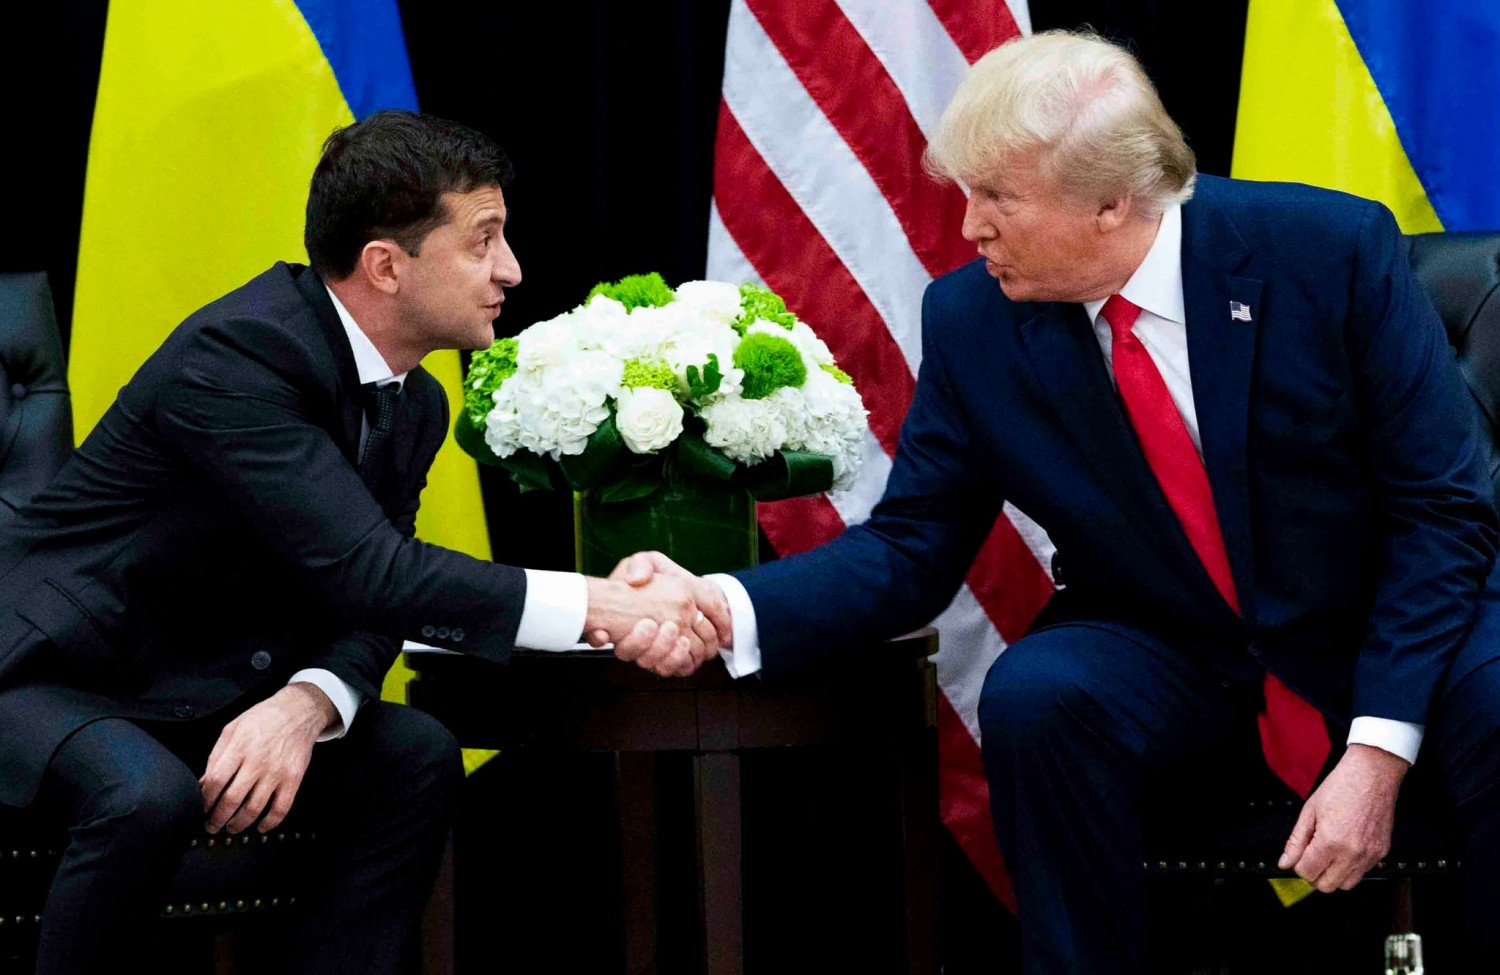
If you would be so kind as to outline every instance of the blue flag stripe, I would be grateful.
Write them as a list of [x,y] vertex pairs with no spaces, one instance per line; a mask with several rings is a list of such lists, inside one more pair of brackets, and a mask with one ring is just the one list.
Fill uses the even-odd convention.
[[1394,121],[1400,140],[1440,220],[1447,230],[1500,230],[1500,194],[1494,190],[1500,173],[1500,39],[1500,4],[1492,0],[1335,0],[1350,33]]
[[332,70],[351,112],[356,119],[362,119],[378,110],[392,108],[416,110],[418,105],[398,9],[394,0],[295,0],[296,6],[309,26]]

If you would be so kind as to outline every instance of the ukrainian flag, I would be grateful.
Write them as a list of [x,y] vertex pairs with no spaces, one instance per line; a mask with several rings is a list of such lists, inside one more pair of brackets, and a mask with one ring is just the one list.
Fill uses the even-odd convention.
[[1500,2],[1466,0],[1250,0],[1232,175],[1249,179],[1290,180],[1339,189],[1386,203],[1405,232],[1500,230],[1500,68]]
[[[1250,0],[1231,175],[1247,179],[1296,181],[1344,191],[1386,203],[1406,233],[1500,229],[1500,138],[1500,4],[1460,0]],[[1272,880],[1277,895],[1287,907],[1310,894],[1313,888],[1298,879]]]
[[[322,143],[332,131],[383,108],[417,109],[417,101],[395,0],[134,0],[110,4],[88,160],[70,359],[70,378],[78,437],[86,436],[142,362],[187,315],[283,259],[306,261],[302,238],[307,189]],[[490,554],[476,465],[450,441],[443,446],[429,477],[417,523],[419,536],[487,560]],[[455,410],[462,402],[459,354],[441,351],[424,364],[442,383]],[[407,673],[399,664],[386,681],[387,697],[400,696]]]

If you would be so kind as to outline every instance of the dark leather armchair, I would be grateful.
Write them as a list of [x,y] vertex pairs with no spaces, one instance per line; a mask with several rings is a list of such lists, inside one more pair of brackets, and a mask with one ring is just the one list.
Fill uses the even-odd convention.
[[[63,354],[48,283],[45,274],[0,274],[0,531],[18,507],[47,485],[66,460],[73,446],[71,411]],[[213,838],[206,836],[191,842],[161,915],[166,919],[224,919],[226,915],[268,914],[294,906],[316,837],[312,832],[275,831],[271,833]],[[0,806],[0,960],[27,956],[33,950],[44,901],[65,837],[60,826],[31,811]]]
[[[1468,388],[1477,405],[1490,451],[1490,472],[1500,494],[1500,233],[1434,233],[1410,236],[1410,261],[1416,276],[1427,289],[1444,324]],[[1146,873],[1206,876],[1283,876],[1275,865],[1302,805],[1266,773],[1266,782],[1252,786],[1247,795],[1234,801],[1197,828],[1184,824],[1166,810],[1150,819],[1155,823],[1147,841]],[[1412,876],[1455,873],[1462,869],[1462,837],[1452,823],[1436,780],[1428,779],[1425,791],[1405,789],[1398,809],[1393,846],[1387,858],[1369,876],[1398,879],[1395,930],[1410,931]]]
[[66,459],[73,445],[71,407],[65,376],[65,367],[50,289],[44,273],[0,274],[0,524],[7,520],[18,506],[48,483]]

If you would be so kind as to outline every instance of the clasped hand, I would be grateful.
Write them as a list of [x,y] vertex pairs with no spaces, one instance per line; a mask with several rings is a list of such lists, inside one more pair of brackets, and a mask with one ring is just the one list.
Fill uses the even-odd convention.
[[616,657],[663,676],[688,676],[732,643],[732,624],[728,605],[720,586],[693,575],[658,552],[642,552],[622,560],[607,579],[589,578],[589,605],[584,632],[591,646],[602,647],[612,643]]

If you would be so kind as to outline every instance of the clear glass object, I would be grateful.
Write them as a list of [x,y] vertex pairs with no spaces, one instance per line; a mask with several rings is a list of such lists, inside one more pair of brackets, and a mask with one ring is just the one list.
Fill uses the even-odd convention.
[[1387,937],[1385,945],[1385,975],[1424,975],[1421,939],[1419,935],[1412,933],[1394,934]]
[[733,571],[758,565],[758,535],[755,501],[745,489],[682,470],[677,464],[664,464],[664,484],[648,497],[628,501],[600,502],[593,492],[574,493],[575,560],[578,571],[588,575],[607,576],[621,559],[636,552],[649,549],[660,551],[695,574]]

